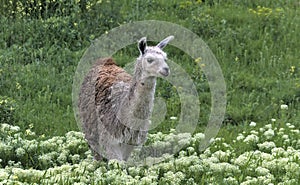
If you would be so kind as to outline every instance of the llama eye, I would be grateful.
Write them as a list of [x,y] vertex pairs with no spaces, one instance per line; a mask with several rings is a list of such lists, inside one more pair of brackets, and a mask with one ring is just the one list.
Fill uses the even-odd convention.
[[148,57],[147,62],[151,64],[152,63],[154,62],[154,59],[149,58]]

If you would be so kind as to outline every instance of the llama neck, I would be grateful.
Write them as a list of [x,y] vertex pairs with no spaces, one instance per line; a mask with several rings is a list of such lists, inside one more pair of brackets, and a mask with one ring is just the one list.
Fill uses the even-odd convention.
[[139,70],[142,68],[137,68],[134,75],[131,86],[129,94],[130,103],[132,112],[134,117],[144,120],[149,119],[150,116],[152,111],[154,98],[156,83],[156,77],[148,77],[144,78],[143,75],[142,71]]

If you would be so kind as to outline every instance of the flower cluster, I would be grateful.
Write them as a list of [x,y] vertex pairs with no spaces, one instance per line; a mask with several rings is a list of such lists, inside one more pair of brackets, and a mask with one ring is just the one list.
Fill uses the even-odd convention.
[[4,136],[0,143],[1,163],[2,166],[6,166],[11,163],[12,164],[18,163],[22,167],[32,167],[40,169],[45,169],[59,165],[67,163],[71,163],[75,164],[83,158],[85,158],[84,152],[88,151],[88,147],[82,133],[73,131],[66,134],[66,136],[56,136],[46,140],[42,138],[33,139],[29,139],[26,137],[31,137],[36,134],[27,128],[23,133],[18,126],[13,126],[6,124],[1,124],[0,131],[0,135]]
[[263,6],[257,6],[257,8],[255,9],[249,9],[249,13],[250,12],[256,15],[261,16],[265,16],[265,17],[269,16],[273,14],[275,14],[275,16],[278,16],[282,14],[283,13],[283,9],[281,8],[276,8],[274,11],[272,8],[268,8]]
[[[206,134],[198,133],[192,135],[188,133],[178,133],[173,129],[167,134],[159,132],[155,134],[150,134],[145,145],[157,153],[147,153],[146,162],[137,166],[114,160],[107,162],[94,161],[81,132],[69,132],[64,136],[54,137],[47,139],[43,138],[27,139],[25,134],[17,127],[6,124],[2,124],[0,128],[0,134],[6,136],[0,143],[0,150],[1,156],[0,181],[6,184],[15,184],[23,182],[29,184],[125,184],[170,184],[199,184],[203,183],[214,184],[287,184],[296,184],[300,178],[300,135],[296,125],[291,123],[283,123],[275,119],[269,124],[262,125],[252,122],[244,127],[244,131],[232,139],[228,140],[222,137],[213,138],[206,138]],[[207,141],[211,141],[210,146],[203,151],[202,144]],[[160,156],[160,163],[153,163]]]

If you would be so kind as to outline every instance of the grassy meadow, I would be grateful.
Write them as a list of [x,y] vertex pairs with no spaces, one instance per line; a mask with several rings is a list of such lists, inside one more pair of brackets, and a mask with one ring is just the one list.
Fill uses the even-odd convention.
[[[5,1],[0,9],[0,172],[0,184],[162,184],[298,184],[300,180],[300,45],[300,2],[296,0],[278,1],[247,0],[243,1],[230,0],[226,1],[211,0],[203,2],[198,0],[142,1],[117,1],[77,0],[72,1],[56,0],[40,0],[18,1]],[[207,43],[219,62],[226,82],[227,92],[227,108],[224,121],[217,137],[211,140],[211,145],[203,151],[199,147],[205,136],[203,132],[209,117],[211,105],[210,90],[207,79],[193,59],[175,47],[169,46],[166,49],[168,56],[188,73],[193,81],[199,94],[200,108],[200,116],[196,132],[192,134],[177,133],[173,130],[179,120],[169,118],[181,116],[180,101],[176,87],[162,80],[158,80],[156,95],[165,100],[167,109],[165,120],[150,132],[148,142],[159,148],[175,144],[179,141],[185,145],[181,150],[163,162],[149,166],[129,166],[121,162],[111,161],[107,163],[94,161],[92,156],[74,118],[72,99],[72,86],[75,70],[82,56],[93,40],[117,26],[140,20],[160,20],[175,23],[185,27],[198,35]],[[120,61],[121,67],[139,55],[136,45],[131,45],[117,52],[113,57]]]

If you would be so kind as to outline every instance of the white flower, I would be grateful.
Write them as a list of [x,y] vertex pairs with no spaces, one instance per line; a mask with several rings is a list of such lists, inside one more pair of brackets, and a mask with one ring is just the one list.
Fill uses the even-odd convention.
[[175,175],[177,178],[178,179],[183,180],[185,178],[185,174],[180,171],[175,174]]
[[14,132],[16,132],[20,130],[20,127],[16,126],[11,126],[10,130]]
[[39,162],[46,166],[52,163],[53,161],[52,160],[53,154],[51,153],[46,153],[48,154],[44,154],[38,157]]
[[229,157],[230,153],[227,153],[223,151],[219,150],[220,151],[216,151],[216,152],[212,154],[212,157],[215,157],[219,159],[219,161],[227,161],[227,160],[230,156]]
[[240,171],[239,167],[236,166],[229,163],[224,162],[222,163],[217,164],[220,165],[221,168],[223,169],[222,172],[237,173],[241,172]]
[[[0,168],[0,180],[9,179],[7,178],[11,175],[6,171],[5,170],[5,169]],[[4,182],[4,184],[5,184],[5,183]]]
[[259,156],[263,153],[261,151],[257,150],[256,149],[253,153],[253,156]]
[[171,116],[173,117],[170,117],[171,120],[177,120],[177,117]]
[[199,164],[194,164],[196,165],[189,166],[188,171],[188,172],[196,174],[202,172],[204,172],[204,167],[203,166]]
[[270,141],[271,142],[265,142],[261,144],[258,144],[258,146],[260,150],[265,150],[270,151],[268,150],[272,151],[270,150],[276,147],[276,146],[274,142]]
[[217,137],[216,139],[215,137],[215,141],[221,142],[219,141],[224,141],[224,138]]
[[192,155],[193,156],[183,156],[175,160],[174,162],[177,168],[177,166],[180,168],[185,168],[189,166],[194,163],[198,162],[199,160],[200,159],[196,156]]
[[243,166],[248,163],[250,157],[248,157],[252,155],[252,154],[248,152],[246,152],[240,155],[240,156],[235,159],[234,159],[233,163],[239,166]]
[[250,122],[249,126],[251,127],[255,127],[256,125],[256,123],[252,121],[253,122]]
[[271,151],[272,155],[275,156],[284,156],[286,153],[284,149],[280,147],[276,148],[273,148]]
[[230,145],[226,143],[222,143],[222,145],[226,148],[232,147]]
[[190,139],[186,138],[183,138],[178,141],[178,146],[183,147],[184,146],[186,146],[190,143]]
[[11,126],[8,124],[4,123],[2,124],[1,125],[1,130],[3,130],[3,131],[8,129],[9,130]]
[[55,142],[60,145],[63,144],[63,140],[61,139],[59,139]]
[[274,179],[274,176],[271,174],[265,174],[267,175],[259,176],[257,177],[258,181],[258,184],[263,184],[274,185],[270,182]]
[[210,148],[207,148],[203,153],[203,157],[204,155],[206,159],[207,156],[211,156],[211,153]]
[[195,141],[200,141],[205,139],[205,134],[201,133],[196,133],[194,136],[194,138],[197,140]]
[[260,153],[260,158],[264,160],[265,161],[273,161],[274,160],[274,156],[271,155],[271,154],[263,152]]
[[257,143],[259,141],[259,137],[257,135],[251,134],[247,136],[243,141],[243,142],[248,143],[253,143],[251,142]]
[[243,182],[239,185],[247,185],[256,184],[258,182],[257,178],[248,176],[246,177],[246,181]]
[[237,138],[235,139],[238,141],[243,140],[245,138],[243,134],[238,134]]
[[188,154],[191,155],[195,152],[195,149],[192,147],[188,147],[187,150]]
[[230,177],[225,178],[224,181],[226,184],[239,184],[237,180],[233,177],[230,176]]
[[213,156],[212,156],[208,158],[204,161],[203,162],[208,164],[213,163],[219,163],[220,162],[218,158]]
[[293,147],[292,146],[288,146],[286,150],[289,154],[294,155],[292,154],[297,154],[297,153]]
[[251,130],[250,133],[256,135],[260,134],[256,131],[254,130],[253,130]]
[[179,152],[179,156],[182,157],[187,156],[187,152],[182,150],[182,151]]
[[176,129],[172,128],[170,129],[170,133],[176,134]]
[[280,128],[278,132],[277,133],[278,136],[280,136],[284,135],[284,128]]
[[23,148],[24,148],[29,152],[35,152],[37,150],[38,146],[38,141],[36,140],[29,140],[23,143]]
[[[156,177],[154,176],[146,176],[142,178],[141,177],[140,183],[143,184],[150,184],[154,181]],[[127,180],[126,180],[128,184],[129,184]],[[135,181],[134,185],[136,183]]]
[[36,133],[30,130],[31,129],[26,129],[25,132],[26,135],[30,136],[34,136],[35,134]]
[[129,174],[129,175],[133,177],[138,175],[140,173],[140,169],[135,167],[129,167],[127,170]]
[[285,139],[283,142],[284,145],[290,145],[290,139]]
[[60,164],[64,164],[67,160],[67,157],[68,153],[67,152],[64,152],[60,153],[57,159],[58,160]]
[[25,153],[26,153],[24,149],[22,148],[18,148],[17,147],[16,152],[17,157],[24,157]]
[[285,167],[286,170],[292,172],[296,172],[299,176],[300,172],[300,167],[297,163],[293,162],[290,162],[286,164]]
[[269,174],[270,170],[269,172],[269,169],[259,166],[255,169],[255,172],[260,176],[265,176],[265,175]]
[[282,136],[282,139],[287,140],[285,139],[289,139],[289,136],[285,134]]
[[283,104],[280,106],[281,110],[287,110],[288,109],[288,105],[284,104]]
[[293,129],[295,128],[295,126],[291,124],[292,125],[288,126],[288,128]]
[[269,129],[273,128],[272,127],[272,125],[270,124],[268,124],[264,126],[264,128]]
[[278,158],[280,159],[276,160],[277,165],[279,166],[277,167],[282,167],[288,164],[289,162],[289,158],[285,157],[281,157],[283,158]]
[[297,134],[299,134],[300,132],[298,129],[297,129],[293,130],[290,131]]
[[172,171],[167,171],[169,172],[165,173],[163,179],[162,177],[162,182],[168,183],[168,184],[172,182],[179,182],[185,178],[185,176],[182,172],[178,172],[174,174]]
[[270,129],[268,129],[268,130],[264,132],[264,137],[265,135],[267,139],[269,139],[273,137],[275,135],[274,130]]
[[272,118],[271,120],[272,122],[276,122],[276,119]]

